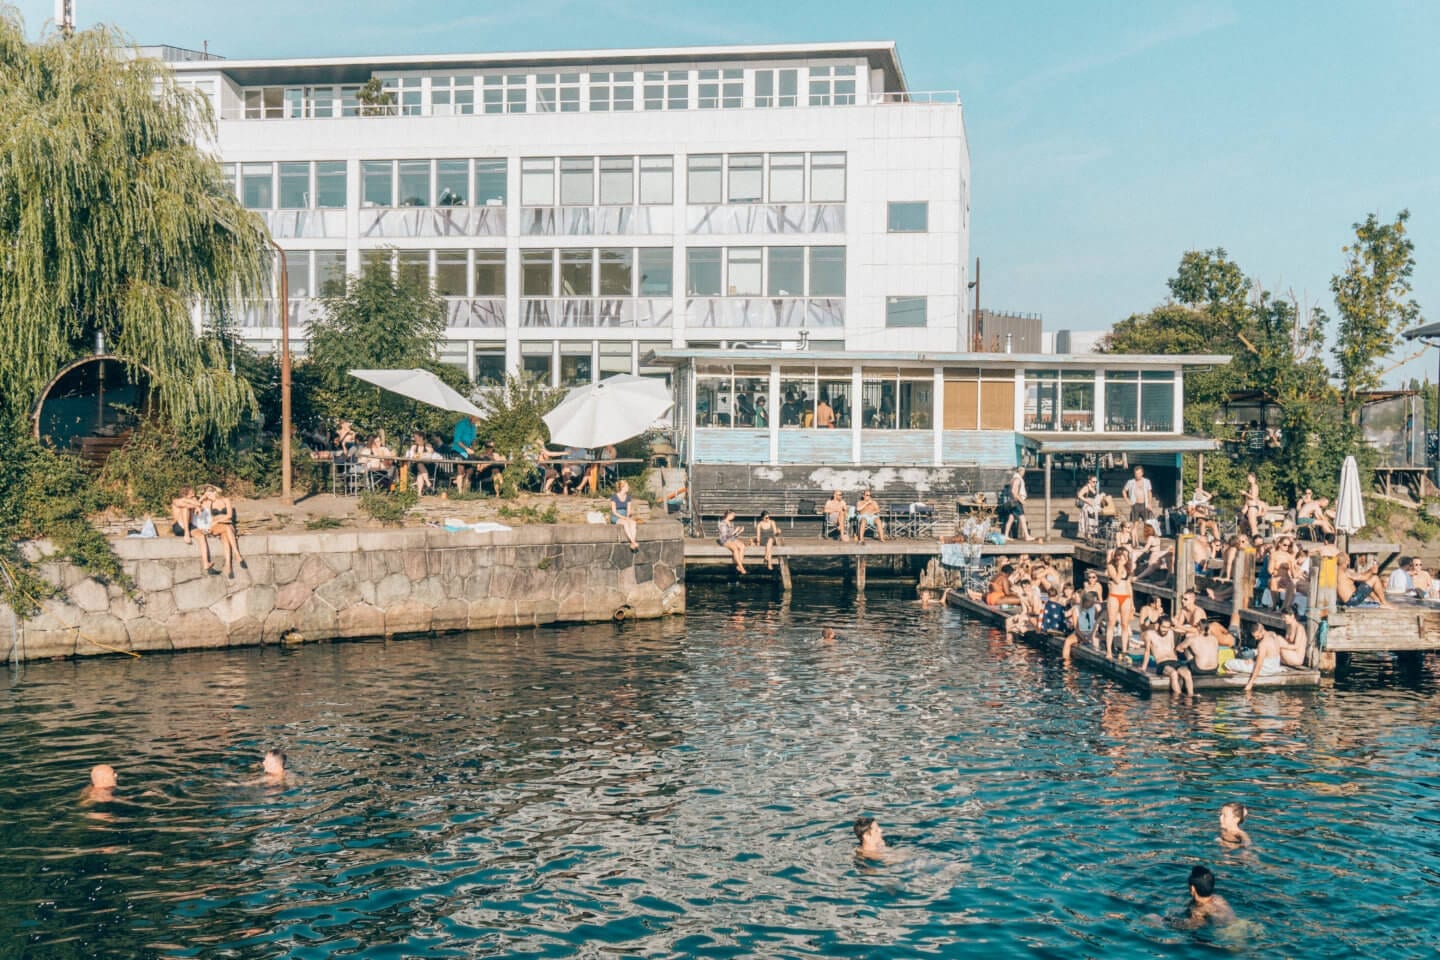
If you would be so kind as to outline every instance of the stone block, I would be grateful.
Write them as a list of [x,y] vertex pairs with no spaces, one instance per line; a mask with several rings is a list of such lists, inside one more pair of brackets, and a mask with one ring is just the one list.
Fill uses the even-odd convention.
[[176,611],[173,595],[171,591],[162,592],[143,595],[142,611],[146,617],[160,623],[166,622]]
[[71,604],[86,612],[100,612],[105,611],[109,608],[110,599],[105,586],[91,579],[85,579],[76,583],[66,591]]
[[659,589],[663,591],[667,589],[676,582],[676,578],[673,569],[662,563],[657,563],[652,567],[653,581]]
[[492,568],[487,565],[478,567],[472,575],[466,578],[462,595],[464,599],[475,601],[489,596],[492,577]]
[[662,608],[667,615],[684,615],[686,608],[686,597],[684,583],[679,581],[662,591]]
[[258,617],[248,615],[227,625],[229,646],[250,646],[259,645],[262,641],[263,621]]
[[136,600],[122,593],[119,597],[110,598],[109,614],[125,622],[142,616],[145,612]]
[[306,556],[293,582],[301,583],[313,590],[337,577],[335,572],[320,556]]
[[144,560],[137,564],[133,576],[136,587],[140,590],[147,592],[156,592],[170,589],[174,583],[172,568],[169,563],[153,560]]
[[513,612],[513,602],[507,599],[485,597],[469,601],[468,622],[468,629],[486,629],[506,625],[514,621],[509,618]]
[[174,649],[208,649],[228,646],[229,638],[228,631],[217,615],[208,609],[188,610],[181,609],[166,624]]
[[648,583],[654,581],[654,564],[637,562],[632,566],[634,580],[638,584]]
[[548,597],[539,597],[533,602],[532,613],[536,625],[552,623],[557,620],[560,605],[558,600]]
[[34,629],[27,627],[21,635],[20,655],[27,660],[33,660],[74,656],[76,652],[76,642],[77,634],[75,630],[65,629],[58,630]]
[[250,582],[258,584],[274,584],[272,559],[267,555],[252,556],[246,552]]
[[432,609],[432,624],[431,629],[437,631],[455,631],[467,629],[470,604],[466,601],[459,599],[449,599],[439,603]]
[[362,602],[377,606],[377,581],[368,579],[357,579],[357,589],[359,590]]
[[431,607],[436,606],[446,598],[443,581],[437,576],[431,576],[412,584],[411,599]]
[[470,575],[475,569],[476,551],[471,549],[448,549],[436,551],[441,560],[441,575],[446,578],[455,578],[462,579]]
[[263,622],[261,637],[261,643],[278,643],[285,634],[297,628],[299,620],[296,611],[276,609],[271,611],[265,618]]
[[298,609],[313,595],[313,591],[303,583],[297,582],[290,582],[276,591],[274,605],[276,609],[290,611]]
[[337,626],[340,637],[349,639],[382,636],[386,634],[386,619],[385,612],[372,605],[364,603],[357,603],[337,612]]
[[340,574],[351,570],[356,555],[352,553],[329,552],[323,555],[323,559],[335,573]]
[[497,566],[490,571],[488,589],[482,594],[472,594],[470,598],[472,601],[482,596],[491,597],[507,598],[513,596],[515,591],[512,589],[516,582],[517,572],[511,567],[501,567]]
[[250,587],[229,595],[211,606],[211,610],[228,626],[246,618],[256,618],[257,643],[259,624],[275,606],[276,590],[268,584]]
[[430,605],[411,600],[400,603],[385,610],[385,635],[420,633],[430,631],[434,611]]
[[169,561],[172,580],[173,584],[177,585],[195,580],[208,575],[199,564],[198,557],[173,561]]
[[389,609],[396,606],[408,598],[411,594],[412,584],[409,578],[403,573],[396,572],[386,575],[376,586],[376,605],[383,609]]
[[306,558],[298,555],[286,555],[278,556],[272,555],[268,558],[271,565],[271,581],[277,585],[284,585],[292,582],[297,578],[302,564]]
[[171,592],[176,608],[182,613],[192,611],[205,610],[225,597],[228,591],[227,586],[228,582],[221,576],[208,576],[176,585]]
[[403,551],[401,557],[403,565],[403,571],[407,578],[413,582],[417,582],[426,578],[429,574],[429,562],[425,550]]
[[651,619],[659,617],[664,614],[661,592],[652,582],[643,585],[632,593],[630,603],[636,617],[644,619]]
[[38,629],[72,629],[78,626],[83,612],[80,608],[60,600],[46,600],[41,603],[42,615],[48,615],[51,622],[43,625],[37,624]]
[[331,581],[322,585],[315,590],[315,596],[323,600],[338,611],[363,601],[354,573],[347,571],[338,575]]
[[172,651],[174,648],[170,640],[168,630],[165,625],[147,617],[142,617],[128,622],[125,625],[128,637],[129,647],[133,652]]
[[586,609],[586,599],[584,593],[574,592],[560,598],[556,615],[557,620],[566,622],[581,621],[587,619],[585,615]]
[[[82,655],[94,653],[123,652],[128,650],[129,637],[124,622],[108,613],[89,613],[82,617],[77,633],[76,653]],[[93,649],[86,650],[87,645]]]
[[321,599],[312,596],[301,608],[294,612],[294,626],[304,637],[307,641],[326,640],[338,637],[338,616],[336,611]]

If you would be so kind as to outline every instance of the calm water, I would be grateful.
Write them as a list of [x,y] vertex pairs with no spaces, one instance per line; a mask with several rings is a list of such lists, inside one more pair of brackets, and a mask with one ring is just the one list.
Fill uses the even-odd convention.
[[[1142,700],[1090,675],[1063,671],[951,611],[920,608],[900,594],[838,599],[807,585],[789,607],[725,591],[694,591],[688,620],[412,641],[206,653],[32,666],[10,673],[0,693],[0,957],[614,957],[1209,956],[1224,948],[1264,955],[1430,957],[1440,946],[1440,709],[1434,660],[1411,672],[1378,660],[1322,693]],[[1216,942],[1155,923],[1181,906],[1189,866],[1209,862],[1238,914],[1255,922],[1240,942]],[[850,820],[874,814],[906,861],[873,869],[855,864]],[[1233,798],[1252,806],[1253,852],[1226,852],[1214,839],[1217,807]],[[91,764],[104,760],[119,769],[122,801],[89,807],[76,803]],[[285,789],[243,785],[268,746],[285,748],[299,781]],[[843,632],[833,649],[814,642],[824,623]]]

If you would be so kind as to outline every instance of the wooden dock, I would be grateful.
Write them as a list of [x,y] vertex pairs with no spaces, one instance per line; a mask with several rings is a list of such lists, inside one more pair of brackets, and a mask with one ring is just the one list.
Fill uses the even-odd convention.
[[[1112,660],[1083,642],[1072,648],[1071,658],[1073,662],[1113,679],[1130,689],[1145,693],[1169,691],[1169,680],[1165,677],[1142,671],[1127,657],[1123,660]],[[1311,668],[1302,669],[1286,668],[1280,673],[1256,678],[1255,687],[1313,688],[1320,684],[1320,670]],[[946,604],[985,621],[1003,627],[1008,616],[1005,612],[970,598],[959,591],[951,590],[945,594]],[[1230,674],[1221,676],[1194,676],[1192,680],[1195,691],[1241,691],[1248,680],[1248,674]],[[1060,656],[1064,642],[1063,638],[1036,631],[1030,631],[1020,635],[1020,639],[1043,650],[1056,658]]]

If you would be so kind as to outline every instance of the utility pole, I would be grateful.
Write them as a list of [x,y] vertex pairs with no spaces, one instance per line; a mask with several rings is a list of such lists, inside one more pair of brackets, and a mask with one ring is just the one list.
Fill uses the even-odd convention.
[[64,38],[68,39],[73,35],[75,28],[75,15],[74,0],[55,0],[55,22]]
[[291,436],[292,432],[291,377],[291,358],[289,324],[288,285],[288,270],[285,252],[272,237],[269,241],[279,255],[280,271],[281,380],[281,397],[282,413],[281,436],[281,503],[286,506],[293,506]]
[[975,278],[971,285],[975,292],[974,298],[973,335],[972,349],[980,353],[984,348],[984,335],[981,320],[980,309],[981,283],[981,259],[977,257],[975,264]]

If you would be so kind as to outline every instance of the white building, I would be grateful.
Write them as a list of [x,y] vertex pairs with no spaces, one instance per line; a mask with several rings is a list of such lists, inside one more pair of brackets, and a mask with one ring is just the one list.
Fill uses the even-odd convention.
[[[958,95],[910,92],[892,43],[821,44],[297,60],[173,60],[178,80],[210,96],[218,119],[217,151],[245,205],[263,215],[287,254],[294,346],[300,350],[316,293],[376,256],[429,275],[450,309],[445,357],[483,378],[522,368],[567,384],[639,367],[652,349],[747,347],[956,351],[967,337],[969,153]],[[244,334],[260,346],[275,345],[280,334],[273,305],[260,304],[245,317]],[[378,77],[393,105],[363,105],[360,87]]]

